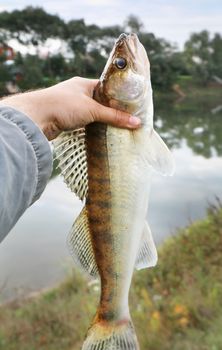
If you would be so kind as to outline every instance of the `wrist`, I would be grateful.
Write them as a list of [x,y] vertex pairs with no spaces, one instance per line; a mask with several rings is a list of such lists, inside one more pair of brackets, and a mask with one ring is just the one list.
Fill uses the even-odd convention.
[[12,107],[27,115],[41,130],[49,140],[57,136],[59,132],[58,129],[57,124],[53,115],[53,103],[48,95],[48,88],[43,90],[39,90],[15,95],[5,98],[0,101],[0,106],[2,105]]

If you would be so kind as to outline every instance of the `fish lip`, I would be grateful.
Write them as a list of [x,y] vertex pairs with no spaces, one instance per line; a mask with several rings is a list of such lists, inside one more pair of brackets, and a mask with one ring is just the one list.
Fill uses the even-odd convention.
[[131,48],[129,44],[129,40],[132,38],[133,38],[135,47],[137,48],[138,42],[139,40],[136,34],[135,33],[131,33],[127,35],[126,33],[121,33],[119,37],[116,42],[116,48],[124,43],[126,46],[127,50],[131,56],[134,61],[136,58],[136,57]]
[[128,41],[126,39],[126,46],[134,61],[136,58],[136,57],[131,48]]
[[124,39],[126,39],[128,35],[125,33],[121,33],[119,37],[116,42],[117,43],[124,41],[126,40]]
[[116,43],[118,43],[126,40],[130,38],[132,38],[135,40],[133,41],[137,41],[139,40],[137,34],[135,33],[125,34],[127,33],[121,33],[119,37],[116,41]]

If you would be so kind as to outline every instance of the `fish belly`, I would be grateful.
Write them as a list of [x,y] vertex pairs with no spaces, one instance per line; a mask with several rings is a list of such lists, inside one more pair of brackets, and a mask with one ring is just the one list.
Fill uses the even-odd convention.
[[98,318],[105,320],[116,320],[129,317],[128,304],[128,294],[136,259],[142,235],[148,203],[150,177],[150,173],[138,153],[138,149],[135,145],[134,132],[127,130],[123,130],[97,123],[87,127],[88,176],[89,191],[86,205],[90,227],[91,237],[96,260],[101,280],[101,298]]

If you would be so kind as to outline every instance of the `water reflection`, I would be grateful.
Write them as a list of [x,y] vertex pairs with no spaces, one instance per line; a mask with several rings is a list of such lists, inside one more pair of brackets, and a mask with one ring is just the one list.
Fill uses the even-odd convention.
[[196,154],[202,155],[207,158],[209,158],[215,155],[222,156],[222,109],[220,103],[222,100],[222,95],[220,99],[207,98],[205,99],[196,98],[185,99],[179,103],[169,103],[169,101],[162,101],[160,104],[157,100],[156,107],[156,113],[155,124],[158,131],[166,141],[170,148],[182,148],[182,143],[185,139],[189,148]]
[[27,210],[25,214],[8,236],[0,245],[0,291],[3,284],[5,286],[2,291],[2,298],[14,296],[17,292],[22,296],[26,291],[30,292],[34,290],[52,285],[60,280],[67,271],[67,265],[69,257],[66,245],[66,238],[74,219],[78,214],[82,205],[80,201],[68,190],[60,177],[57,177],[50,181],[40,200]]
[[[220,105],[220,101],[208,99],[184,100],[180,103],[172,101],[156,101],[155,125],[157,130],[172,149],[176,163],[176,174],[169,179],[155,174],[152,183],[148,218],[156,243],[160,244],[165,238],[175,232],[176,228],[186,225],[191,221],[203,217],[208,202],[214,200],[215,196],[222,198],[221,192],[222,184],[222,110],[218,107],[216,113],[212,113],[213,109]],[[22,287],[30,291],[49,286],[58,281],[63,277],[67,270],[64,266],[71,264],[66,245],[66,238],[73,221],[81,209],[82,203],[68,190],[59,176],[55,176],[50,182],[40,201],[39,201],[28,210],[10,234],[0,246],[0,288],[6,282],[6,286],[1,294],[2,299],[16,294],[15,288]]]

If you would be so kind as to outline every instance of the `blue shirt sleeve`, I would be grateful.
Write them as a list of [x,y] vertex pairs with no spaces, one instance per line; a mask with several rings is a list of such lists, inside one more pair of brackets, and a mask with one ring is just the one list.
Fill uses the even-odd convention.
[[27,208],[39,198],[43,191],[51,174],[52,168],[52,153],[48,141],[37,125],[32,122],[32,120],[22,113],[10,107],[0,107],[0,242],[4,239],[14,225]]

